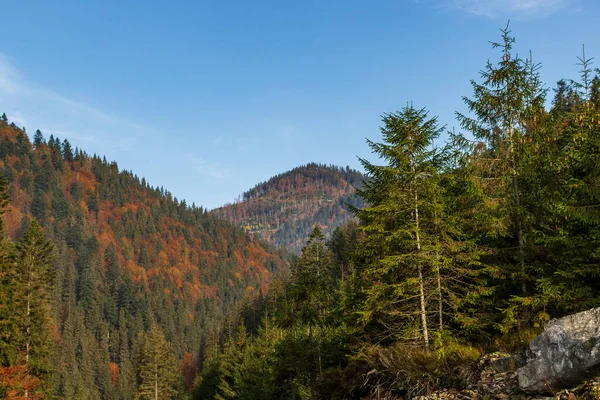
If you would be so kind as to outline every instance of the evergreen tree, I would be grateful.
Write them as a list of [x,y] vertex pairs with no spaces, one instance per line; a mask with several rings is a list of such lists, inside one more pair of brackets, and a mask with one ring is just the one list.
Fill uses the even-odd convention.
[[597,74],[593,79],[591,84],[590,91],[590,98],[591,102],[595,105],[596,109],[600,108],[600,78]]
[[332,301],[335,293],[335,280],[336,268],[333,255],[330,250],[326,247],[325,238],[317,225],[311,234],[307,244],[303,250],[302,255],[293,269],[290,284],[286,290],[285,299],[287,303],[279,317],[281,326],[291,326],[298,324],[308,327],[308,336],[312,339],[314,327],[324,327],[327,323],[327,314],[333,307]]
[[[500,48],[502,54],[497,66],[489,62],[481,73],[482,83],[472,82],[474,97],[463,99],[474,118],[457,112],[457,117],[463,128],[471,132],[478,142],[478,146],[474,146],[472,159],[474,170],[487,197],[485,201],[489,207],[488,223],[489,227],[489,237],[507,239],[505,247],[517,249],[510,259],[499,261],[504,264],[505,271],[520,288],[521,295],[527,293],[528,270],[525,243],[527,213],[522,200],[522,161],[527,150],[530,122],[535,112],[544,105],[545,91],[541,88],[537,72],[538,66],[533,64],[532,59],[525,61],[514,55],[512,49],[515,42],[507,25],[502,31],[502,42],[492,44],[494,48]],[[563,88],[559,88],[561,97],[557,100],[563,108]]]
[[137,398],[142,399],[172,399],[176,393],[175,387],[178,380],[178,373],[176,367],[176,362],[171,345],[166,340],[164,335],[159,327],[155,325],[142,337],[139,359],[139,383]]
[[68,162],[72,162],[74,158],[73,151],[70,142],[66,139],[65,139],[62,144],[62,155],[64,160]]
[[[436,118],[430,118],[424,109],[418,110],[409,105],[398,112],[384,115],[382,131],[384,142],[378,143],[368,140],[369,145],[374,153],[389,164],[381,166],[375,165],[364,159],[360,159],[370,178],[358,192],[370,206],[356,212],[368,236],[362,251],[367,254],[368,262],[363,271],[373,284],[368,288],[363,318],[367,322],[379,321],[395,331],[386,334],[413,340],[418,336],[426,349],[429,345],[427,290],[429,276],[438,269],[439,245],[436,233],[431,231],[436,224],[436,216],[441,201],[436,160],[436,150],[431,148],[433,141],[441,132]],[[418,327],[419,334],[415,336]]]
[[15,304],[19,317],[17,324],[20,334],[15,338],[23,357],[23,364],[34,376],[43,377],[51,370],[51,359],[53,348],[53,340],[51,336],[52,314],[51,310],[53,273],[52,269],[53,251],[54,247],[46,238],[38,222],[34,219],[25,234],[17,244],[17,265],[15,273],[15,285],[13,295]]
[[36,148],[38,148],[42,145],[45,144],[45,140],[41,131],[39,129],[35,132],[34,136],[34,140],[33,143]]
[[8,119],[5,113],[3,113],[1,118],[2,120],[5,124],[8,123]]

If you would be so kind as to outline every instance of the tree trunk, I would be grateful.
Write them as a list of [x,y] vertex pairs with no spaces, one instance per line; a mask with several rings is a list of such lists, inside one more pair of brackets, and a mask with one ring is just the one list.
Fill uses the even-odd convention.
[[[418,270],[420,305],[420,312],[421,316],[422,330],[424,345],[425,349],[429,349],[429,344],[427,323],[427,319],[425,303],[424,288],[423,275],[422,271],[422,267],[419,262]],[[419,225],[419,218],[418,195],[416,187],[414,190],[415,210],[414,208],[415,216],[415,229],[416,237],[417,253],[420,254],[421,250],[420,230]],[[414,164],[413,165],[413,172],[415,171]]]
[[509,149],[512,173],[513,193],[515,199],[515,203],[517,207],[517,211],[516,215],[519,261],[521,276],[521,290],[523,294],[527,293],[525,278],[525,256],[523,234],[522,219],[520,199],[518,176],[514,146],[514,131],[512,121],[509,124]]
[[322,365],[321,346],[321,339],[319,335],[317,346],[318,344],[318,354],[319,372],[319,377],[322,378]]
[[[30,307],[31,297],[31,272],[30,270],[28,276],[27,291],[26,314],[27,315],[26,340],[26,345],[25,362],[26,370],[28,370],[29,357],[30,349],[30,313],[31,305]],[[24,398],[28,398],[28,388],[25,389]]]
[[155,400],[158,400],[158,364],[156,364],[155,367]]
[[437,280],[438,302],[439,323],[439,327],[440,331],[443,331],[443,300],[442,295],[440,267],[438,264],[437,271]]

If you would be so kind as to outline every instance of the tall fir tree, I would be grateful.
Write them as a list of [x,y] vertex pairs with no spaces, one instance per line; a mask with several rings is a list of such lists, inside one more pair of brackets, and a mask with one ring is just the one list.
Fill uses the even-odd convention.
[[45,378],[52,368],[51,363],[54,344],[54,340],[51,334],[53,322],[51,305],[52,297],[53,270],[52,269],[54,246],[47,238],[35,218],[22,238],[17,242],[17,262],[16,266],[14,295],[15,308],[19,311],[17,325],[20,333],[16,338],[22,357],[22,362],[32,374],[41,378]]
[[359,194],[370,205],[361,210],[357,210],[357,214],[368,236],[362,249],[368,260],[363,272],[372,283],[368,288],[363,318],[366,322],[374,322],[392,329],[385,334],[398,339],[418,339],[426,349],[430,343],[428,319],[427,287],[431,274],[437,271],[438,247],[437,237],[430,230],[433,226],[441,199],[438,181],[438,169],[433,141],[442,131],[435,118],[428,118],[428,113],[423,109],[416,109],[411,105],[406,105],[401,111],[384,115],[382,128],[383,142],[379,143],[367,140],[372,152],[388,164],[376,165],[364,159],[360,159],[369,177]]
[[515,40],[507,25],[502,31],[502,41],[493,43],[492,47],[501,49],[501,57],[497,64],[489,62],[481,73],[483,83],[471,82],[473,89],[473,98],[463,98],[471,115],[457,113],[457,117],[462,127],[471,133],[476,141],[473,147],[472,160],[475,174],[485,196],[484,200],[488,207],[487,223],[489,228],[488,236],[501,250],[495,262],[501,263],[505,273],[519,289],[521,295],[527,294],[530,278],[526,245],[527,223],[527,209],[522,200],[523,194],[522,170],[523,162],[529,147],[530,128],[533,115],[544,103],[545,90],[541,87],[537,71],[539,66],[534,64],[532,60],[523,60],[514,54],[513,47]]
[[142,336],[139,358],[139,385],[137,395],[138,399],[158,400],[167,399],[172,399],[176,394],[176,386],[178,379],[177,363],[171,346],[167,341],[161,329],[157,325],[153,325],[149,331]]

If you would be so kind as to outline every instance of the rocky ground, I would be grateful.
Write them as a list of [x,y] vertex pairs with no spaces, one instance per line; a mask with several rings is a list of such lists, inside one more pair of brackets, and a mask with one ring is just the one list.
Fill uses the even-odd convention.
[[[442,389],[425,396],[416,397],[409,400],[500,400],[504,399],[527,400],[600,400],[600,307],[549,321],[543,332],[531,341],[526,349],[519,354],[495,353],[488,354],[479,360],[468,374],[469,378],[462,389]],[[393,396],[377,394],[373,399],[384,400],[400,400]]]
[[493,353],[487,355],[480,360],[476,368],[472,383],[465,390],[447,389],[438,391],[427,396],[421,396],[417,400],[501,400],[505,399],[528,400],[600,400],[600,377],[586,382],[575,388],[558,391],[551,396],[547,395],[534,395],[523,393],[519,387],[517,370],[522,362],[521,357],[502,353]]
[[600,399],[600,307],[549,321],[542,333],[531,341],[528,347],[520,354],[491,353],[482,358],[474,368],[470,382],[465,390],[442,390],[427,396],[421,396],[419,400],[445,399],[450,400],[482,400],[505,399],[536,400],[548,399],[569,400],[579,400]]

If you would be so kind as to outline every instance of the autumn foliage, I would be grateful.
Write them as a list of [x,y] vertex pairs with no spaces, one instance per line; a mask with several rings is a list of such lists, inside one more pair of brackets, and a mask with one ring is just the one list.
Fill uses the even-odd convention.
[[21,365],[8,367],[0,367],[0,395],[5,396],[1,398],[16,400],[32,399],[34,400],[43,398],[43,396],[35,391],[40,385],[40,380],[36,377],[30,374],[30,372],[25,365]]
[[247,231],[260,237],[276,246],[283,246],[298,252],[302,249],[314,226],[318,225],[327,233],[331,233],[335,228],[354,218],[348,206],[363,206],[363,200],[356,194],[356,189],[362,185],[363,177],[361,173],[348,167],[344,168],[313,163],[311,163],[273,177],[266,182],[257,185],[243,194],[239,201],[211,211],[216,215],[227,219]]
[[[55,372],[55,394],[62,398],[132,398],[137,388],[136,366],[132,361],[138,337],[156,323],[171,344],[174,357],[186,365],[186,375],[196,374],[185,354],[201,354],[206,343],[205,336],[212,331],[218,331],[223,315],[247,297],[266,293],[273,273],[285,267],[287,256],[228,222],[209,213],[202,207],[178,199],[162,187],[153,187],[130,171],[120,171],[116,163],[71,147],[70,143],[51,136],[46,140],[39,130],[30,140],[24,130],[0,120],[0,174],[7,179],[10,202],[3,217],[5,231],[11,240],[21,237],[35,217],[45,234],[55,245],[52,281],[54,290],[51,315],[55,316],[52,335],[57,345],[54,366],[42,366]],[[15,384],[22,371],[5,370],[2,378]],[[19,396],[22,390],[15,385],[14,396]],[[36,382],[23,381],[29,386]]]

